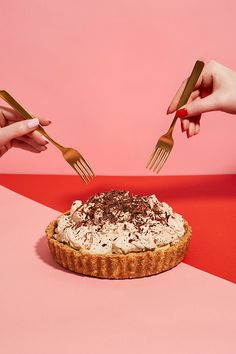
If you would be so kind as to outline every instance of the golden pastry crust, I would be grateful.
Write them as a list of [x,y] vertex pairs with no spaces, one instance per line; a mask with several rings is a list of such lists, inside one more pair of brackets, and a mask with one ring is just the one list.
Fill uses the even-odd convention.
[[56,262],[65,268],[77,273],[89,276],[110,279],[127,279],[143,277],[157,274],[170,269],[174,267],[182,261],[187,250],[191,237],[191,228],[186,221],[184,225],[185,229],[185,234],[181,237],[177,243],[158,248],[153,251],[132,252],[127,254],[110,254],[102,255],[83,253],[73,248],[68,245],[58,241],[53,237],[57,224],[57,220],[50,222],[46,230],[46,233],[50,250]]

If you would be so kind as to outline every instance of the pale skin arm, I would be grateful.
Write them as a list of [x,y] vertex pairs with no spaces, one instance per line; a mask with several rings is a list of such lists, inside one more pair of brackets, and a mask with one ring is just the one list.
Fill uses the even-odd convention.
[[[182,107],[177,111],[177,115],[181,120],[181,127],[183,132],[186,132],[188,138],[200,133],[200,121],[202,113],[213,111],[221,111],[232,114],[236,114],[236,72],[215,61],[211,61],[206,64],[192,94],[187,104]],[[186,84],[187,79],[182,82],[182,83],[174,97],[166,113],[169,114],[175,112],[177,108],[177,104]]]
[[38,127],[39,123],[43,126],[47,126],[51,123],[48,119],[42,118],[35,118],[31,120],[25,120],[17,113],[13,110],[9,108],[4,107],[0,107],[0,157],[8,151],[11,147],[20,148],[31,152],[38,153],[47,149],[45,145],[48,143],[40,133],[34,130]]

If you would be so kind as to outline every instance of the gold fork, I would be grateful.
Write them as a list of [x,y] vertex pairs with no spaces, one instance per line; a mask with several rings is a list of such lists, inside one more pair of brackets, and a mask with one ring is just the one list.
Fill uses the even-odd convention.
[[[53,144],[60,150],[64,158],[71,166],[80,176],[85,183],[87,184],[96,176],[89,165],[83,157],[78,151],[74,149],[69,147],[65,147],[61,145],[50,137],[47,133],[42,127],[43,126],[39,126],[36,130],[44,136]],[[0,90],[0,97],[4,100],[15,110],[25,119],[33,119],[34,117],[25,110],[9,93],[4,90]]]
[[[174,145],[174,141],[172,135],[174,127],[178,118],[175,113],[174,118],[167,133],[160,137],[151,156],[146,168],[148,168],[154,172],[158,173],[161,169],[166,161]],[[182,106],[187,103],[188,100],[203,69],[204,65],[203,61],[197,61],[187,82],[183,92],[177,106],[177,110]]]

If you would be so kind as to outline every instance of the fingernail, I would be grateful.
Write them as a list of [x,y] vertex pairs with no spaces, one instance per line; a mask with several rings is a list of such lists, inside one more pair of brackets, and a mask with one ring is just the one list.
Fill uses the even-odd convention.
[[182,118],[186,117],[188,114],[187,110],[188,109],[185,108],[177,110],[176,115],[177,117]]
[[33,128],[39,125],[39,119],[35,118],[33,119],[31,119],[27,121],[27,125],[29,128]]
[[41,135],[42,139],[48,143],[49,143],[49,141],[45,136]]

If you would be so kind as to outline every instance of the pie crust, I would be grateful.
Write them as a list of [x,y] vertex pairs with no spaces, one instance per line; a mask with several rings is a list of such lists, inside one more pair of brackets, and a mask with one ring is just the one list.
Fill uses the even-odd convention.
[[116,254],[110,253],[101,255],[81,252],[64,243],[58,241],[53,237],[57,224],[57,220],[53,220],[47,227],[46,232],[49,248],[55,261],[62,266],[67,269],[74,272],[85,275],[95,277],[111,279],[127,279],[143,277],[157,274],[170,269],[174,267],[182,261],[187,250],[191,236],[191,228],[186,221],[184,222],[185,233],[176,243],[158,247],[152,251],[131,252],[127,254]]

